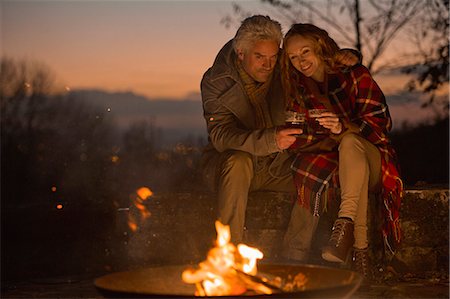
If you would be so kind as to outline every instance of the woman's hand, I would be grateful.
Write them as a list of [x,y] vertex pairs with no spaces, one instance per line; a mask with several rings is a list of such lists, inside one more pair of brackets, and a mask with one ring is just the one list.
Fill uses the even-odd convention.
[[339,134],[341,133],[343,128],[338,116],[335,114],[331,112],[323,112],[319,118],[316,118],[320,125],[321,125],[325,128],[329,129],[333,134]]

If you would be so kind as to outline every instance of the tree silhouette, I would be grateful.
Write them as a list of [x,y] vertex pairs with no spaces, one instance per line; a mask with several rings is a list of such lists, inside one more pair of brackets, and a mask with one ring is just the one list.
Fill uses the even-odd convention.
[[69,93],[62,93],[63,88],[59,88],[50,70],[44,65],[35,62],[19,61],[4,57],[1,62],[2,70],[0,77],[1,117],[2,199],[5,204],[40,202],[48,202],[53,193],[52,187],[56,188],[59,198],[65,198],[70,202],[98,203],[105,197],[102,183],[109,166],[113,143],[114,126],[109,120],[104,118],[101,111],[73,99]]
[[[38,168],[43,147],[39,142],[47,134],[50,123],[46,118],[41,117],[49,108],[48,94],[52,93],[51,86],[51,74],[43,67],[37,67],[25,62],[17,62],[7,57],[1,60],[2,71],[0,75],[1,123],[2,153],[2,197],[4,204],[8,198],[16,198],[16,201],[27,200],[30,186],[37,184]],[[23,188],[18,188],[17,182],[23,184]],[[7,170],[8,176],[4,175],[3,170]]]
[[433,125],[428,124],[424,124],[398,132],[394,132],[392,136],[392,141],[397,152],[403,179],[405,184],[409,186],[421,186],[431,184],[439,184],[448,186],[449,180],[449,117],[437,120]]
[[[420,62],[411,66],[405,68],[403,72],[416,75],[409,83],[409,90],[422,90],[429,95],[429,100],[422,106],[426,107],[435,103],[436,95],[444,86],[448,87],[449,77],[449,0],[435,0],[433,1],[427,1],[425,8],[425,12],[418,21],[419,25],[410,35],[413,39],[418,51]],[[438,104],[448,111],[449,107],[449,103],[446,97],[444,101]],[[431,44],[433,47],[427,47]]]
[[122,182],[129,188],[128,192],[133,191],[142,186],[148,187],[154,189],[158,182],[158,169],[159,165],[156,156],[157,144],[159,133],[153,121],[144,120],[133,123],[124,133],[122,137],[122,146],[118,154],[120,163],[119,167],[120,169],[119,174]]
[[[414,62],[414,53],[410,54],[406,48],[403,52],[397,52],[396,57],[387,59],[386,55],[389,48],[402,30],[413,24],[413,22],[424,14],[424,9],[428,1],[399,0],[395,1],[378,1],[372,0],[362,1],[358,0],[336,1],[295,0],[291,1],[283,0],[260,0],[266,9],[261,14],[268,13],[285,25],[289,28],[292,23],[312,23],[324,27],[337,42],[340,46],[351,47],[359,50],[363,55],[363,62],[373,74],[389,68],[404,66],[406,60],[410,63]],[[221,21],[227,27],[240,23],[243,18],[252,14],[244,9],[241,5],[233,3],[233,12],[223,17]]]
[[68,93],[63,93],[64,88],[60,88],[50,70],[44,65],[39,63],[3,58],[1,62],[2,69],[0,77],[1,121],[1,145],[2,263],[2,279],[11,275],[36,275],[34,271],[56,274],[66,270],[69,264],[73,271],[83,271],[84,264],[79,262],[82,254],[83,260],[89,260],[89,254],[99,256],[96,252],[100,240],[106,238],[114,220],[114,195],[109,187],[113,178],[110,174],[114,166],[111,161],[114,145],[115,126],[100,110],[77,101]]

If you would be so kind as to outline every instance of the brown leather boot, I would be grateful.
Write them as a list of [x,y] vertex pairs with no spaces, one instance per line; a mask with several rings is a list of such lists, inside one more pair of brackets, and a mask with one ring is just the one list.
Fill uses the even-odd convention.
[[347,218],[338,218],[334,223],[332,230],[332,233],[327,245],[323,248],[322,253],[322,258],[330,262],[346,263],[351,256],[350,254],[353,247],[354,241],[354,225],[352,220]]
[[354,247],[353,262],[352,268],[363,276],[363,284],[370,284],[375,281],[374,280],[374,274],[370,256],[368,248],[363,249],[359,249],[355,248]]

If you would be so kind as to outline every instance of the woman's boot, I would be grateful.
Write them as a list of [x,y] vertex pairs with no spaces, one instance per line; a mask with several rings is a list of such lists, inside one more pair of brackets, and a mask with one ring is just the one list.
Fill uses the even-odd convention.
[[374,274],[370,256],[368,248],[363,249],[359,249],[355,248],[354,247],[353,262],[352,268],[363,276],[363,284],[367,285],[372,283],[374,280]]
[[346,263],[349,259],[351,251],[353,247],[354,241],[354,225],[352,220],[347,218],[338,218],[334,223],[332,230],[332,233],[327,245],[323,248],[322,253],[322,258],[330,262]]

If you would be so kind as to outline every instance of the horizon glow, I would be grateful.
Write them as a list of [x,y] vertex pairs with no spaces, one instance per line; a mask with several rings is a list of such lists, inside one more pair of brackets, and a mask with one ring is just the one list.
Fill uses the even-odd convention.
[[101,89],[113,92],[122,91],[130,91],[151,98],[181,98],[193,93],[198,93],[201,77],[211,64],[222,45],[234,36],[234,28],[227,30],[219,21],[231,8],[231,1],[54,1],[2,1],[2,55],[22,60],[43,63],[54,73],[58,83],[71,89]]

